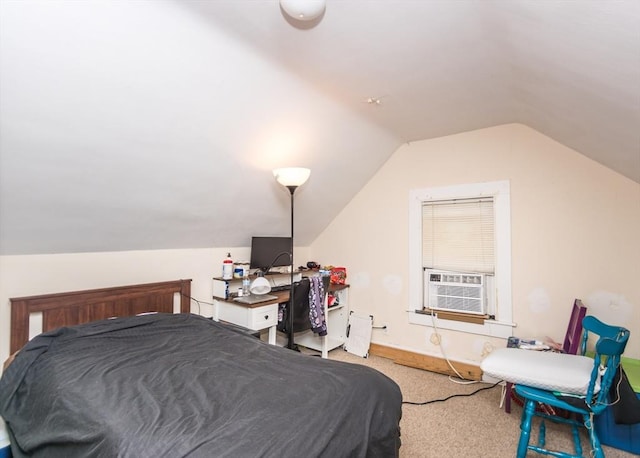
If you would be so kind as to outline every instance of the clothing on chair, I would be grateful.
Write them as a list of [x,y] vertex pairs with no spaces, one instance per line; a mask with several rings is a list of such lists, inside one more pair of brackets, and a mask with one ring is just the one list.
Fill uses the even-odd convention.
[[616,424],[621,424],[630,425],[640,423],[640,400],[634,391],[622,366],[620,365],[613,381],[610,391],[610,402],[617,401],[613,405],[614,420]]
[[325,293],[322,278],[317,276],[315,277],[311,277],[309,296],[309,317],[311,324],[311,330],[320,336],[327,336],[327,326],[324,311],[324,301]]

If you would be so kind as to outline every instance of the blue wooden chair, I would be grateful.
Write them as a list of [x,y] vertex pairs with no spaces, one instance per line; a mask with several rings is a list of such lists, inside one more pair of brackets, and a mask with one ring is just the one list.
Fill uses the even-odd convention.
[[[594,425],[594,417],[607,408],[607,396],[630,334],[626,328],[607,325],[592,316],[586,316],[583,321],[582,353],[585,352],[590,333],[600,336],[595,344],[593,366],[588,384],[584,393],[567,394],[528,386],[521,381],[515,385],[515,392],[524,399],[524,405],[521,422],[521,432],[517,452],[517,458],[524,458],[529,450],[542,454],[565,458],[577,458],[582,457],[579,429],[586,426],[592,450],[591,456],[598,458],[605,458]],[[575,454],[567,453],[545,449],[545,419],[571,425],[573,434]],[[573,413],[567,418],[552,416],[535,409],[540,402]],[[542,417],[537,445],[529,445],[533,416]],[[560,355],[566,358],[580,358],[572,355]]]

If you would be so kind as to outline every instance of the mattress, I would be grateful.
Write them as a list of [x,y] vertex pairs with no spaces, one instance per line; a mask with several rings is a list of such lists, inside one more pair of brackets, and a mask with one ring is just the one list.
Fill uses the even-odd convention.
[[271,345],[206,318],[188,314],[159,314],[101,321],[60,329],[37,336],[24,347],[0,378],[0,414],[7,422],[14,456],[72,457],[109,456],[161,457],[297,457],[392,457],[398,454],[402,395],[396,383],[379,372],[364,366],[318,358]]

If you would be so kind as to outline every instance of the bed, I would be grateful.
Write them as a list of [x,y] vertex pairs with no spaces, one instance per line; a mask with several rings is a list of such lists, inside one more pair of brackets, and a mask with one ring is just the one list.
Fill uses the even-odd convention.
[[[397,457],[400,443],[401,392],[393,380],[368,367],[314,357],[262,342],[251,334],[189,312],[190,280],[177,281],[12,299],[11,351],[20,350],[0,378],[0,414],[7,424],[13,456],[185,457]],[[29,316],[42,313],[42,333],[28,341]]]

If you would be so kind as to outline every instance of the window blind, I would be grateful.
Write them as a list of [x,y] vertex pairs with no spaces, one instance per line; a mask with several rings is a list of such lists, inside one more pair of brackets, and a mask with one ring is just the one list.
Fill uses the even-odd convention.
[[422,206],[422,260],[424,268],[469,272],[494,273],[495,269],[494,242],[494,205],[493,198],[469,199],[424,202]]

